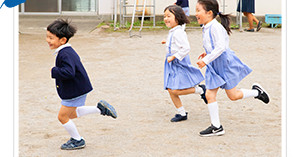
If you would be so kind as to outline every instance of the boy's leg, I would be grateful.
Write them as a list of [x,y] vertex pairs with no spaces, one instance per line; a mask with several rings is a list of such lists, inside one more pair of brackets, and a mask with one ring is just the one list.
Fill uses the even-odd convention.
[[62,105],[59,112],[58,117],[59,121],[61,122],[63,126],[67,131],[70,135],[71,137],[77,140],[81,140],[81,137],[75,125],[71,119],[70,120],[70,115],[76,111],[76,107],[70,107],[64,106]]
[[98,106],[84,106],[80,107],[77,107],[74,117],[75,118],[80,117],[90,114],[102,113],[101,112],[99,108],[96,107]]
[[105,101],[103,100],[101,100],[98,104],[97,106],[87,106],[77,107],[77,109],[73,112],[70,114],[69,118],[72,119],[77,118],[90,114],[94,114],[99,113],[103,115],[113,116],[111,117],[116,118],[117,116],[117,114],[114,108]]

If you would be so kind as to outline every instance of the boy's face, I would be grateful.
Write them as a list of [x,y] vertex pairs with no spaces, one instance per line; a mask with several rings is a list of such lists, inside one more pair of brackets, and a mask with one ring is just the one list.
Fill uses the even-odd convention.
[[51,50],[54,49],[56,49],[60,46],[65,44],[66,42],[66,38],[64,37],[60,39],[54,34],[50,33],[52,32],[47,31],[47,35],[46,40]]
[[164,21],[165,25],[169,28],[173,28],[179,24],[176,22],[175,15],[168,10],[167,9],[164,13]]

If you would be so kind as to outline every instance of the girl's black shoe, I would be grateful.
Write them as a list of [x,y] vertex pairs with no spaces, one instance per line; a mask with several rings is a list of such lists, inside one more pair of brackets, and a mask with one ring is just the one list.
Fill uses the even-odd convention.
[[200,136],[208,137],[209,136],[219,136],[224,134],[225,132],[221,124],[219,128],[218,128],[214,126],[211,124],[211,126],[210,126],[206,129],[200,132]]
[[270,99],[267,93],[262,87],[262,86],[256,83],[254,83],[252,87],[252,89],[258,90],[258,95],[257,97],[253,97],[262,101],[266,104],[268,104],[270,100]]
[[185,120],[187,120],[187,116],[188,114],[186,111],[186,116],[182,116],[181,114],[176,114],[175,117],[174,116],[171,120],[171,122],[177,122]]

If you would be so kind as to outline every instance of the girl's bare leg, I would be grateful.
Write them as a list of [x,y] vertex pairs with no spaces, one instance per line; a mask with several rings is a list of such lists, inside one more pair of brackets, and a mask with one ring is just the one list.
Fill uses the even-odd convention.
[[181,95],[186,95],[190,94],[195,93],[195,88],[193,87],[191,88],[179,90],[171,90],[173,94],[178,96]]
[[249,29],[254,29],[253,25],[253,21],[254,17],[252,14],[253,13],[243,12],[243,14],[247,17],[249,24]]
[[227,95],[230,100],[235,101],[243,98],[243,93],[239,88],[238,90],[235,86],[234,88],[227,90],[225,90]]
[[[174,92],[174,90],[169,89],[168,90],[168,91],[172,100],[172,101],[174,104],[176,108],[178,108],[182,107],[182,104],[178,94],[176,93],[178,92]],[[175,90],[175,91],[179,91],[177,90]]]

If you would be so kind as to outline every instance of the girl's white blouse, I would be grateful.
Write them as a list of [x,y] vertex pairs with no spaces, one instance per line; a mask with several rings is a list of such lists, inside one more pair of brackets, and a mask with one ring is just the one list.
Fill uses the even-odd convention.
[[180,25],[177,26],[169,30],[169,31],[168,37],[166,43],[167,54],[169,50],[170,41],[171,35],[172,37],[171,48],[171,52],[173,55],[174,56],[181,61],[190,51],[190,47],[186,32],[185,32],[183,27]]
[[[212,53],[206,55],[202,60],[205,64],[208,64],[214,60],[222,54],[225,50],[229,48],[229,38],[227,32],[223,26],[215,19],[212,20],[212,21],[205,25],[204,24],[203,31],[203,44],[207,51]],[[214,45],[214,49],[212,49],[211,41],[209,33],[210,29],[211,29],[212,40],[213,40]]]

